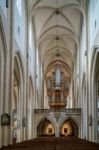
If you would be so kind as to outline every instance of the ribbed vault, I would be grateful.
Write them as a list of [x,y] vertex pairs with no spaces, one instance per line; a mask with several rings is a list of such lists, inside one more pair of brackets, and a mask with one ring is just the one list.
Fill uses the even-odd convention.
[[45,72],[46,72],[47,66],[52,62],[58,59],[63,61],[68,65],[71,70],[71,74],[73,72],[74,64],[75,66],[75,61],[79,46],[79,42],[81,31],[81,24],[83,20],[83,18],[85,14],[86,5],[86,1],[84,0],[32,0],[30,4],[31,7],[30,12],[33,17],[35,28],[37,46],[38,48],[42,64]]

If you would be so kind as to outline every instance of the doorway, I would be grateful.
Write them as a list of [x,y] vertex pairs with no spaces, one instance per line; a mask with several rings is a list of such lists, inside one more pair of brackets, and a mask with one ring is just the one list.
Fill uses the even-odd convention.
[[76,124],[72,119],[67,119],[69,120],[65,120],[62,125],[60,131],[60,136],[78,136],[78,128]]
[[42,121],[41,121],[37,128],[37,137],[51,137],[55,136],[55,129],[51,122],[49,120],[45,119]]

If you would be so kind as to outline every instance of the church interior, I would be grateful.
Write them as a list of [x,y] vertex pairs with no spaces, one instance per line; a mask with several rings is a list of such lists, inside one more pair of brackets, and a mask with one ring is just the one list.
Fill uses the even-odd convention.
[[84,150],[99,150],[99,14],[99,0],[0,0],[0,149],[17,150],[60,150],[71,150],[75,149]]

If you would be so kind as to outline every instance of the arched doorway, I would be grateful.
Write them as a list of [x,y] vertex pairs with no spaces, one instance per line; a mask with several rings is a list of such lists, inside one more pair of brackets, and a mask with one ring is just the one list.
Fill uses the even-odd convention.
[[78,136],[78,128],[75,122],[71,119],[66,119],[68,120],[65,120],[61,126],[60,131],[60,136]]
[[51,122],[47,119],[43,119],[45,120],[41,121],[37,128],[37,137],[50,137],[55,136],[55,129]]

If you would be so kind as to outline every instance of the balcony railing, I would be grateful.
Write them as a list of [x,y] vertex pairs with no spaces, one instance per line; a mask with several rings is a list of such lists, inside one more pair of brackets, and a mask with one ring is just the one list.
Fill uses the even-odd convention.
[[51,108],[52,109],[34,109],[34,114],[41,114],[55,112],[53,113],[58,113],[63,112],[67,114],[76,114],[74,113],[80,114],[81,112],[81,108],[70,108],[66,109],[66,108],[59,109],[55,109]]

